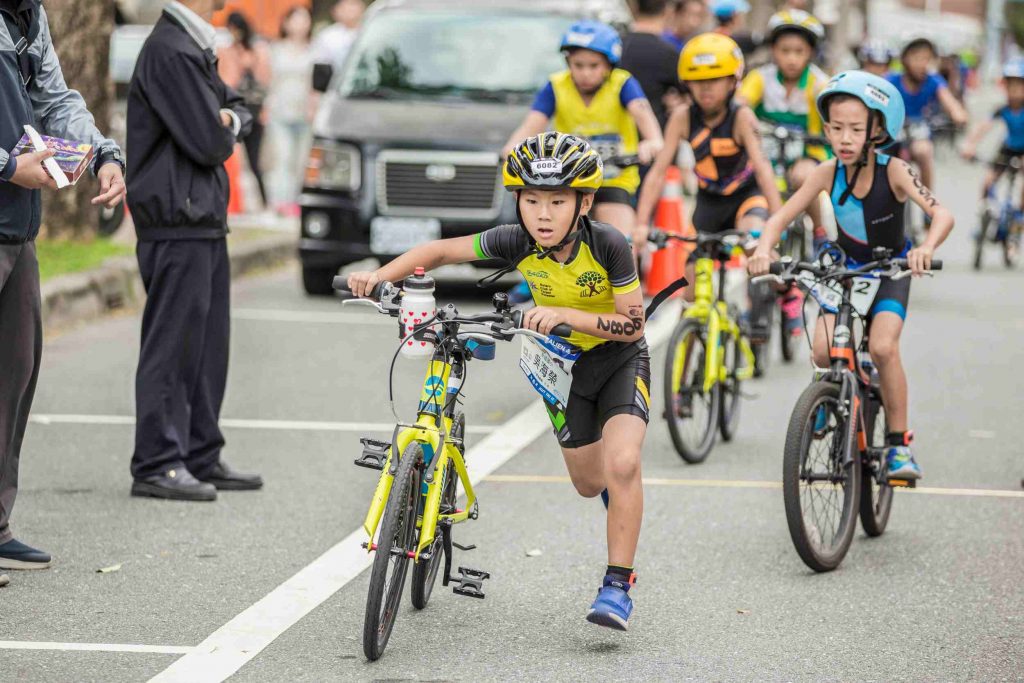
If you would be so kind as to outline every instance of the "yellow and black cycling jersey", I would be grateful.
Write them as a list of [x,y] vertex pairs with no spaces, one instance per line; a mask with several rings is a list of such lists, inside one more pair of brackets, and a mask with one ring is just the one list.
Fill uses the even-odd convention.
[[[613,69],[610,75],[592,97],[589,104],[585,103],[568,70],[552,75],[548,84],[539,91],[531,108],[550,117],[552,130],[573,134],[586,138],[602,158],[633,155],[638,150],[639,134],[636,123],[627,107],[632,100],[645,98],[640,85],[630,73],[621,69]],[[632,194],[636,192],[640,183],[639,171],[635,166],[622,169],[616,176],[612,167],[606,166],[603,187],[620,188]]]
[[[474,244],[478,258],[499,258],[515,266],[529,284],[536,305],[571,308],[592,313],[615,313],[615,296],[634,292],[640,285],[630,247],[624,236],[611,225],[591,221],[583,216],[580,238],[575,242],[572,254],[564,264],[549,258],[538,258],[540,251],[531,241],[525,230],[517,224],[497,226],[476,235]],[[585,351],[609,341],[589,334],[574,331],[567,341]]]
[[[743,80],[737,93],[754,111],[758,119],[801,129],[814,136],[823,136],[823,123],[816,105],[816,98],[828,81],[828,77],[818,66],[811,64],[805,69],[794,89],[787,93],[781,73],[775,64],[768,64],[751,71]],[[827,147],[808,146],[804,153],[810,158],[822,161],[832,157]]]

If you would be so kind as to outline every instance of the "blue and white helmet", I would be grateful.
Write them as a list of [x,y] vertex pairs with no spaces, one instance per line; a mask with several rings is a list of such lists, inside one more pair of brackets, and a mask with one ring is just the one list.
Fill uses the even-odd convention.
[[1002,73],[1003,78],[1013,78],[1024,79],[1024,57],[1017,57],[1011,59],[1004,65]]
[[560,49],[564,52],[577,48],[590,50],[604,55],[613,66],[620,62],[622,51],[622,42],[618,33],[609,25],[591,20],[584,20],[572,24],[562,38]]
[[902,129],[905,117],[905,107],[902,97],[896,87],[883,78],[859,70],[850,70],[836,75],[827,84],[817,98],[817,107],[823,121],[829,122],[829,101],[832,97],[842,94],[853,96],[863,102],[868,109],[881,115],[884,131],[882,138],[874,141],[878,147],[887,146],[896,140]]
[[857,50],[857,57],[862,64],[870,63],[875,64],[890,64],[895,57],[895,52],[885,41],[878,39],[871,39],[864,42]]
[[712,15],[719,19],[726,20],[730,19],[737,14],[750,12],[751,7],[747,0],[715,0],[711,3],[710,10]]

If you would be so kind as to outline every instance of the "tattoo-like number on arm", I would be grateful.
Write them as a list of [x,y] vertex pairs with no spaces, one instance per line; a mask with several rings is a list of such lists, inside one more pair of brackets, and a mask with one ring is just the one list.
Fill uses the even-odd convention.
[[[622,322],[615,320],[605,320],[599,316],[597,319],[597,325],[598,329],[614,335],[633,336],[637,333],[641,326],[637,322],[637,318],[629,322]],[[643,323],[641,318],[640,323]]]
[[939,206],[938,200],[934,197],[930,191],[923,183],[913,168],[908,162],[904,161],[904,165],[911,177],[914,185],[917,190],[919,195],[931,209]]

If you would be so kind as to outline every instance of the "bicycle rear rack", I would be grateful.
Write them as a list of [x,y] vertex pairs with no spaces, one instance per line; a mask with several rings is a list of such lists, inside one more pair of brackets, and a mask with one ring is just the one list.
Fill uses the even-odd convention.
[[391,444],[387,442],[367,438],[363,438],[359,440],[363,446],[363,450],[359,458],[354,461],[354,465],[379,471],[383,470]]

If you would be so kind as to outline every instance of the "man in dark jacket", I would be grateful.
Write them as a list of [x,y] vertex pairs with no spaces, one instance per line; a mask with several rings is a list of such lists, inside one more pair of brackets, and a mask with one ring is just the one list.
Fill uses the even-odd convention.
[[138,235],[137,255],[147,298],[142,324],[141,350],[136,380],[136,435],[131,470],[133,478],[132,495],[184,500],[215,500],[218,489],[259,489],[263,484],[259,476],[236,473],[220,457],[224,441],[218,422],[226,384],[229,343],[229,305],[230,271],[226,241],[227,228],[228,180],[223,164],[232,154],[236,141],[248,133],[253,121],[241,97],[223,83],[217,73],[214,50],[215,32],[209,21],[214,11],[222,8],[225,0],[187,0],[168,4],[140,53],[128,95],[129,204]]
[[40,365],[42,342],[40,289],[35,240],[40,228],[42,188],[55,189],[56,185],[42,164],[52,153],[38,152],[11,157],[10,152],[25,133],[24,125],[33,125],[40,133],[94,145],[97,154],[93,169],[100,182],[100,195],[92,201],[113,208],[124,198],[123,164],[118,146],[99,132],[79,93],[67,87],[52,43],[47,18],[39,0],[0,0],[0,569],[33,569],[49,567],[51,557],[14,539],[9,522],[17,491],[20,453]]

